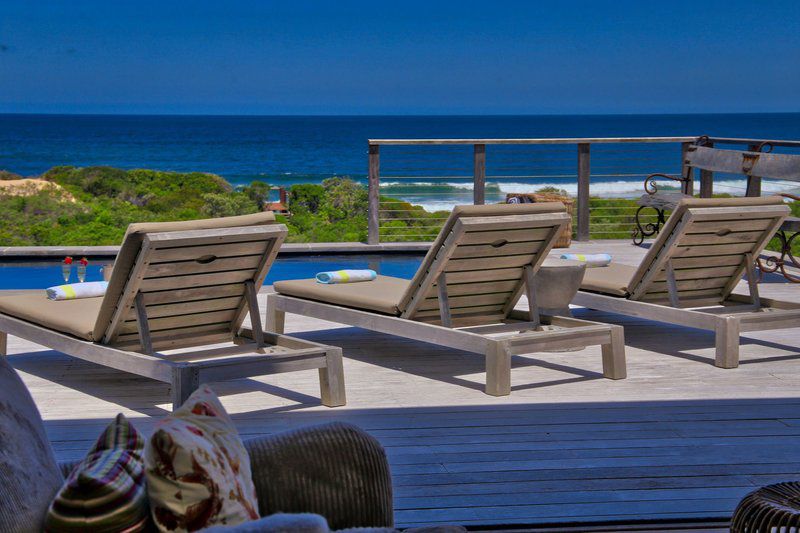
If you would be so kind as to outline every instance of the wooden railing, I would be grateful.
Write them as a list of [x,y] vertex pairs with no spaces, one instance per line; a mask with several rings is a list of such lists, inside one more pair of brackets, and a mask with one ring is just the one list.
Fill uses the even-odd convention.
[[[766,146],[769,151],[774,147],[795,148],[800,148],[800,141],[751,139],[733,138],[709,137],[704,145],[709,147],[731,145],[740,148],[746,146],[748,151],[762,151]],[[710,197],[713,193],[713,175],[712,171],[700,170],[700,197]],[[760,196],[762,193],[762,178],[757,176],[748,176],[747,181],[746,196]]]
[[577,240],[588,240],[590,236],[589,227],[589,201],[591,185],[591,145],[596,144],[663,143],[678,143],[684,147],[698,138],[694,136],[682,137],[627,137],[605,138],[554,138],[532,139],[377,139],[369,140],[368,184],[369,188],[368,244],[376,244],[380,242],[380,146],[434,146],[473,145],[473,203],[478,205],[485,203],[486,167],[486,145],[575,145],[577,154]]
[[[574,175],[577,187],[575,217],[577,240],[588,240],[590,236],[590,200],[592,184],[592,145],[623,145],[622,154],[632,145],[675,145],[675,174],[684,172],[686,147],[698,140],[700,136],[680,136],[676,137],[621,137],[599,138],[479,139],[369,139],[368,163],[369,206],[368,223],[368,244],[380,243],[381,183],[381,147],[398,146],[437,147],[472,146],[472,202],[477,205],[486,202],[487,165],[487,146],[546,146],[571,145],[575,147],[575,168]],[[711,145],[724,145],[747,146],[749,150],[755,150],[767,144],[773,147],[800,147],[800,141],[706,137],[705,142]],[[700,187],[699,192],[702,197],[712,196],[714,173],[702,170],[699,174]],[[759,178],[748,179],[746,195],[761,195],[761,183]],[[694,194],[694,177],[690,172],[690,181],[685,184],[685,190]],[[659,168],[642,168],[645,174],[664,171]],[[629,178],[640,174],[624,174]],[[431,176],[441,180],[446,176]]]

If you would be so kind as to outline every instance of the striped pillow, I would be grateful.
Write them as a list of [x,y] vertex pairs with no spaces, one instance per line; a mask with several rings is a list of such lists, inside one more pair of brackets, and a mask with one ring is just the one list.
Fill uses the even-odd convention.
[[49,508],[45,523],[45,531],[79,531],[108,532],[115,531],[136,532],[145,530],[149,524],[149,510],[146,492],[143,453],[145,441],[123,415],[119,414],[101,435],[82,462],[70,474]]

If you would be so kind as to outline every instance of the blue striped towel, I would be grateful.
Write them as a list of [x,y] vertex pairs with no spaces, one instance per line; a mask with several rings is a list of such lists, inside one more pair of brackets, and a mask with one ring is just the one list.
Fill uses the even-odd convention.
[[563,253],[559,256],[562,259],[585,262],[587,263],[587,268],[598,267],[603,267],[609,265],[612,260],[612,256],[606,253],[596,254]]
[[374,270],[365,269],[363,270],[344,270],[320,272],[316,276],[316,282],[324,284],[331,284],[350,283],[376,280],[377,274]]
[[97,297],[104,296],[108,285],[107,281],[100,281],[96,282],[88,282],[62,285],[51,287],[46,289],[48,299],[53,300],[66,300]]

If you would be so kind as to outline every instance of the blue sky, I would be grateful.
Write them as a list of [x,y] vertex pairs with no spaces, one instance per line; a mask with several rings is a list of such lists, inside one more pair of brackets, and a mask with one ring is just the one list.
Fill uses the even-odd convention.
[[565,114],[800,111],[800,1],[622,1],[548,2],[331,1],[248,2],[244,1],[29,1],[3,0],[0,4],[0,112],[274,114]]

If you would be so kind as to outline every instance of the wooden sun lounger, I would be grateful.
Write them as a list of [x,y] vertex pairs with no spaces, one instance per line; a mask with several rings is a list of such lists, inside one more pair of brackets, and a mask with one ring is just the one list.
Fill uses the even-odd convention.
[[[721,198],[705,199],[689,198],[681,200],[639,267],[612,264],[607,267],[588,269],[581,288],[572,303],[592,309],[607,311],[690,327],[716,331],[716,366],[723,368],[736,368],[739,362],[739,336],[741,332],[797,327],[800,323],[800,305],[760,297],[754,267],[755,261],[790,211],[780,197],[758,197],[754,198]],[[747,274],[749,296],[732,294],[743,273]]]
[[[569,217],[561,203],[458,206],[450,216],[412,281],[380,276],[375,281],[325,286],[309,279],[275,282],[276,293],[267,296],[267,329],[282,331],[285,312],[294,313],[433,343],[484,355],[486,359],[486,394],[498,396],[510,394],[511,355],[598,345],[602,345],[603,376],[614,379],[626,378],[623,328],[565,317],[539,315],[533,281],[537,271]],[[528,298],[528,311],[515,311],[514,307],[523,292]]]
[[[331,407],[345,404],[341,349],[263,331],[256,295],[287,233],[286,226],[275,224],[271,213],[239,217],[170,223],[134,224],[129,227],[109,280],[109,287],[104,297],[62,301],[47,301],[44,291],[0,291],[0,336],[4,356],[8,333],[64,353],[85,360],[172,384],[172,407],[179,407],[201,383],[313,368],[319,369],[322,403]],[[245,328],[241,325],[249,312],[252,328]]]

